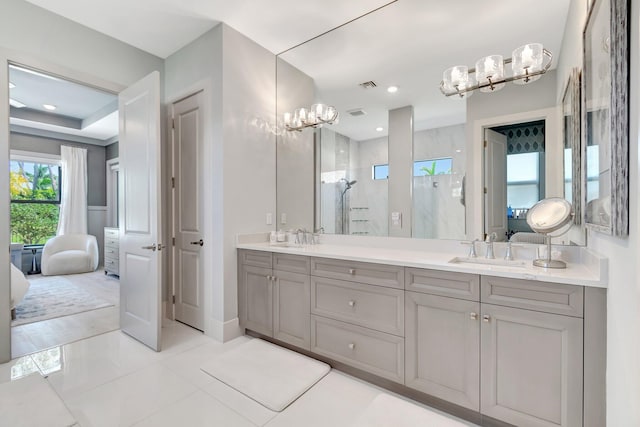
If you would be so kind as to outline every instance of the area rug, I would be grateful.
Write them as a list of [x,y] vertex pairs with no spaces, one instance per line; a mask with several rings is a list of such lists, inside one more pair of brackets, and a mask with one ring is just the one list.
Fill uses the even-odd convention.
[[30,280],[30,287],[21,303],[16,306],[16,317],[11,326],[15,326],[79,313],[115,305],[105,300],[95,296],[89,292],[73,284],[66,278],[59,276],[53,276]]
[[329,365],[259,339],[254,339],[218,356],[201,367],[203,371],[266,407],[271,410],[279,412],[283,410],[325,376],[330,370]]

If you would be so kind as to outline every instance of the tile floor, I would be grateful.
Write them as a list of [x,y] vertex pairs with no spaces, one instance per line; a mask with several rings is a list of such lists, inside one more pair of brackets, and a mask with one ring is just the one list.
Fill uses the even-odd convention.
[[[45,427],[70,426],[154,426],[210,426],[233,427],[256,426],[279,427],[350,426],[358,419],[372,401],[384,391],[374,386],[334,370],[282,412],[273,412],[201,371],[199,367],[212,358],[252,339],[243,337],[221,344],[182,324],[169,321],[163,327],[163,352],[156,353],[119,331],[114,331],[16,359],[0,366],[0,418],[2,425]],[[429,423],[430,427],[454,427],[474,425],[448,416],[440,416],[433,411],[439,422]]]

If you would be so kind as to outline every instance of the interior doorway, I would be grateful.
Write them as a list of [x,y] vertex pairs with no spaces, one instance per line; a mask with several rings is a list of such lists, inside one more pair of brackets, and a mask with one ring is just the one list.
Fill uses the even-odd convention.
[[[102,269],[104,254],[104,231],[107,207],[105,179],[106,148],[118,142],[118,115],[117,96],[113,92],[75,81],[39,68],[10,62],[7,66],[9,85],[9,191],[11,198],[9,218],[12,247],[12,278],[11,290],[16,316],[11,325],[11,354],[15,357],[85,338],[119,328],[119,285],[117,276],[105,275]],[[97,254],[97,270],[93,271],[93,264],[79,271],[51,272],[41,275],[42,263],[61,263],[50,251],[43,255],[46,242],[57,234],[64,174],[61,165],[61,152],[64,147],[80,148],[86,151],[87,186],[86,199],[87,236],[93,237]],[[26,293],[17,298],[18,286],[21,281],[26,284]]]
[[173,245],[172,258],[174,315],[176,320],[203,331],[205,327],[204,304],[204,269],[203,248],[205,244],[204,233],[203,189],[207,186],[201,181],[205,175],[203,166],[204,140],[203,91],[199,91],[171,104],[170,113],[172,144],[172,167]]

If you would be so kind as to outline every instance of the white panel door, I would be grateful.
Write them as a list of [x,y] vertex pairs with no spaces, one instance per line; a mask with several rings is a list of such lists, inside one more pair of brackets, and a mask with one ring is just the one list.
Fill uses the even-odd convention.
[[203,130],[202,91],[172,104],[173,132],[173,153],[174,187],[173,200],[175,245],[173,254],[174,266],[175,319],[200,330],[204,330],[204,304],[202,248],[204,244],[203,238],[202,183],[205,175],[202,169],[203,153]]
[[161,230],[160,164],[161,158],[160,133],[160,81],[158,72],[154,72],[125,90],[119,96],[119,117],[120,122],[119,143],[120,171],[119,190],[120,246],[120,323],[122,331],[140,341],[156,351],[160,351],[161,339],[161,245],[159,241]]
[[499,241],[505,240],[505,234],[508,229],[507,216],[506,212],[507,206],[507,172],[506,167],[507,145],[507,140],[506,136],[490,129],[485,129],[485,233],[490,234],[495,232]]

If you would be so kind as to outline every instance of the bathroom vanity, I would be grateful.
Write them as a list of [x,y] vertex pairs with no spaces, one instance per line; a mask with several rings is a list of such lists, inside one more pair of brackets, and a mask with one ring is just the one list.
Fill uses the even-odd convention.
[[272,246],[264,243],[240,244],[238,251],[239,284],[239,314],[241,326],[281,344],[337,365],[354,374],[482,425],[553,426],[603,426],[604,420],[606,289],[600,275],[587,266],[575,263],[563,271],[549,271],[520,264],[516,267],[462,262],[451,254],[332,245],[319,245],[296,248]]

